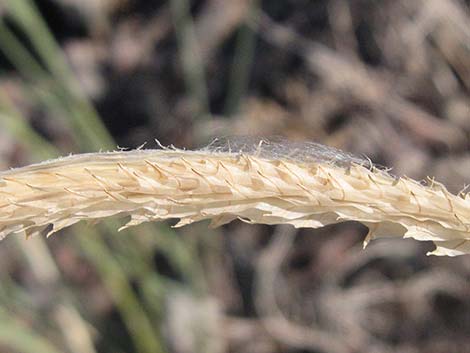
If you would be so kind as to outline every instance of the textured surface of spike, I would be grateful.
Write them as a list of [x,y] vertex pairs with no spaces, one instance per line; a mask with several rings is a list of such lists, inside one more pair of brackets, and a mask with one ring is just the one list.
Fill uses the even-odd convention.
[[313,143],[295,143],[283,141],[239,140],[235,142],[218,140],[204,149],[193,151],[170,149],[82,154],[63,158],[0,173],[0,239],[11,233],[24,233],[28,236],[43,233],[52,234],[81,220],[93,221],[116,215],[126,215],[132,217],[125,227],[145,222],[177,218],[180,226],[210,218],[212,226],[218,226],[239,218],[253,223],[272,224],[290,224],[296,227],[319,227],[348,220],[363,222],[370,230],[364,244],[377,237],[390,236],[413,238],[420,241],[433,241],[437,248],[432,254],[453,256],[470,253],[470,202],[466,195],[458,196],[449,193],[443,185],[433,181],[429,187],[407,178],[396,178],[385,171],[376,168],[366,159],[362,159],[329,147]]

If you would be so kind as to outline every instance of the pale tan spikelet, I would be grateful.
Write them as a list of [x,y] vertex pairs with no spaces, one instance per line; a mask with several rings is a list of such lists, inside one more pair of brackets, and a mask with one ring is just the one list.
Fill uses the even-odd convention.
[[21,232],[32,235],[44,232],[48,235],[82,220],[93,221],[115,215],[130,215],[131,219],[125,227],[149,221],[177,218],[179,226],[210,218],[212,226],[219,226],[238,218],[251,223],[276,224],[290,224],[296,227],[319,227],[348,220],[360,221],[370,229],[364,244],[377,237],[395,236],[434,241],[437,248],[432,254],[453,256],[470,253],[470,203],[468,198],[450,194],[443,185],[433,181],[427,186],[407,178],[397,178],[345,153],[317,144],[262,144],[249,148],[227,147],[222,149],[216,146],[197,151],[171,149],[100,153],[77,155],[0,173],[0,237]]

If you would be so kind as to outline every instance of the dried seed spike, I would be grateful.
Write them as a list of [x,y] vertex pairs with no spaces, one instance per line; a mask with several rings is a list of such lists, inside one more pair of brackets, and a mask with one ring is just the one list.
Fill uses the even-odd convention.
[[[232,143],[228,149],[215,146],[201,150],[191,151],[174,149],[125,151],[110,153],[96,153],[66,157],[40,164],[0,173],[0,235],[23,231],[34,235],[48,218],[56,230],[80,220],[96,220],[113,215],[127,214],[133,217],[128,226],[148,221],[181,218],[180,225],[211,218],[214,224],[221,224],[237,218],[253,223],[283,223],[298,226],[316,227],[347,220],[364,222],[372,230],[365,241],[384,235],[407,236],[419,240],[433,240],[437,247],[435,254],[453,256],[470,252],[469,236],[470,222],[470,198],[467,194],[453,195],[441,184],[431,179],[427,186],[405,177],[397,178],[367,162],[331,148],[311,143],[276,143],[258,140],[253,146],[244,141],[241,148]],[[27,228],[33,221],[34,227]]]

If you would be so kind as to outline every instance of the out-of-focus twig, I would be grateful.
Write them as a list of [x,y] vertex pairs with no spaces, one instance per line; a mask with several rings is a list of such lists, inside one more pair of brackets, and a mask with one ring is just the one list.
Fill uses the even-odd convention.
[[350,8],[350,3],[346,0],[333,0],[329,2],[328,13],[328,17],[331,24],[336,49],[340,52],[353,58],[357,57],[358,44],[354,36],[354,26]]
[[198,118],[207,117],[209,113],[209,101],[206,83],[204,62],[201,55],[198,38],[195,31],[194,22],[190,10],[190,4],[189,0],[170,0],[170,9],[178,42],[179,57],[183,73],[186,86],[193,105],[192,109],[194,116]]
[[195,32],[199,46],[201,61],[207,63],[213,56],[214,52],[219,46],[244,20],[252,4],[257,0],[241,0],[237,1],[209,0],[205,5],[194,24]]
[[289,226],[278,226],[270,244],[262,253],[257,263],[255,289],[255,296],[256,306],[262,322],[265,328],[273,338],[284,344],[298,348],[305,348],[336,353],[347,353],[351,351],[350,347],[337,335],[319,329],[312,326],[304,326],[293,322],[287,319],[281,311],[276,302],[275,293],[275,285],[278,274],[283,261],[292,245],[295,239],[296,230]]

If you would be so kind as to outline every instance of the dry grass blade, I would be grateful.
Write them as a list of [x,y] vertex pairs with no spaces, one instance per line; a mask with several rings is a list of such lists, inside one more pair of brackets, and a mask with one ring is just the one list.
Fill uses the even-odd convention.
[[290,224],[296,227],[319,227],[348,220],[360,221],[370,228],[365,244],[371,239],[382,236],[395,236],[434,241],[437,248],[432,254],[453,256],[470,253],[470,204],[467,195],[453,195],[441,184],[431,180],[427,186],[407,178],[397,178],[361,159],[328,147],[312,143],[259,142],[241,141],[234,143],[213,144],[203,150],[189,151],[176,149],[142,150],[77,155],[0,173],[0,236],[4,237],[10,233],[26,232],[28,236],[44,232],[48,235],[82,220],[93,221],[115,215],[130,215],[131,219],[124,228],[144,222],[178,218],[177,227],[210,218],[212,226],[219,226],[238,218],[251,223],[276,224]]

